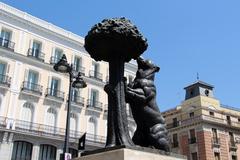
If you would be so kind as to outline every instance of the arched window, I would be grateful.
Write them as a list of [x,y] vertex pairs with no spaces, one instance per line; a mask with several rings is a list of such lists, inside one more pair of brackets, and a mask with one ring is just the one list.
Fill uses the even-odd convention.
[[47,131],[51,133],[55,132],[56,121],[57,113],[55,109],[51,108],[50,107],[47,111],[46,115],[46,119],[45,122],[48,127],[47,126]]
[[76,114],[72,113],[70,113],[70,135],[71,137],[75,137],[75,136],[77,129],[77,118]]
[[15,141],[14,144],[12,152],[12,156],[11,160],[31,160],[32,155],[32,151],[33,145],[31,143],[23,141]]
[[33,117],[34,105],[28,102],[24,103],[24,104],[22,108],[21,120],[29,122],[32,122],[33,121]]
[[54,146],[46,144],[42,144],[40,145],[39,160],[56,160],[56,154],[57,148]]
[[88,130],[87,128],[88,138],[89,138],[93,140],[97,139],[96,138],[97,132],[97,121],[95,117],[90,117],[88,123]]

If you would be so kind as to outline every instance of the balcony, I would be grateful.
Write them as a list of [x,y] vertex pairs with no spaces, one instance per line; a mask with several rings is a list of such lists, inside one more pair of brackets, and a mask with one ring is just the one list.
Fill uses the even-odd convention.
[[235,141],[234,140],[230,140],[229,143],[229,150],[232,151],[236,151],[237,150],[237,146]]
[[[65,136],[65,128],[62,128],[36,123],[20,120],[16,120],[4,117],[0,117],[0,130],[5,129],[6,129],[7,124],[7,121],[11,121],[10,120],[15,122],[15,130],[17,133],[21,133],[25,135],[32,135],[45,138],[50,137],[55,139],[59,139],[63,141]],[[87,134],[86,137],[86,143],[92,143],[104,146],[104,145],[106,141],[106,137],[97,135],[89,134]],[[70,130],[70,141],[78,143],[79,138],[85,133],[73,130]]]
[[214,137],[212,139],[212,146],[218,148],[220,147],[220,138]]
[[75,65],[73,65],[73,70],[76,72],[80,72],[82,76],[83,74],[85,77],[85,67],[79,66],[78,67]]
[[14,49],[15,43],[10,41],[11,40],[4,39],[0,37],[0,47],[3,47],[10,50],[14,51]]
[[89,73],[89,77],[96,79],[100,81],[102,81],[102,74],[96,71],[92,70],[90,70]]
[[195,144],[196,142],[196,137],[193,137],[188,139],[189,144]]
[[88,99],[87,104],[87,108],[95,110],[101,112],[103,110],[102,107],[102,103],[97,101],[94,101],[90,99]]
[[42,95],[42,90],[43,86],[33,83],[32,83],[28,81],[24,81],[22,87],[22,91],[33,93],[35,94]]
[[78,96],[72,96],[71,101],[72,103],[77,105],[84,106],[84,97]]
[[55,57],[56,56],[51,56],[50,59],[50,64],[52,64],[53,65],[57,63],[61,58]]
[[176,127],[180,126],[180,121],[178,121],[168,124],[167,125],[167,129],[175,128]]
[[0,86],[6,87],[10,87],[11,81],[11,77],[4,75],[0,74]]
[[178,141],[174,141],[172,144],[172,148],[176,148],[180,146],[179,145]]
[[44,62],[44,60],[45,54],[39,50],[38,49],[30,48],[29,47],[27,56],[30,57],[35,58],[35,59],[40,61],[43,62]]
[[64,95],[65,93],[61,91],[49,88],[47,88],[46,91],[46,97],[53,98],[59,100],[64,101]]

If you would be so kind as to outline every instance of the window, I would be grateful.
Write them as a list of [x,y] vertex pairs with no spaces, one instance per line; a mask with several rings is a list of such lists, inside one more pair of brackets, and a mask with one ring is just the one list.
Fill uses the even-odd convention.
[[77,118],[76,114],[72,113],[70,113],[70,135],[71,137],[75,137],[75,136],[77,129]]
[[93,62],[92,66],[93,74],[92,76],[95,78],[101,79],[100,78],[102,77],[99,77],[99,73],[100,67],[98,63]]
[[190,129],[190,142],[189,140],[190,144],[196,143],[195,129]]
[[46,130],[50,133],[54,133],[56,128],[55,129],[56,124],[56,120],[57,114],[56,110],[52,108],[49,108],[47,111],[46,115],[45,124],[47,125]]
[[229,136],[230,144],[231,146],[235,146],[234,136],[232,132],[229,132]]
[[96,140],[97,130],[97,121],[95,117],[90,117],[88,123],[88,128],[87,132],[89,136],[88,138],[91,140],[92,138],[92,140]]
[[209,115],[212,116],[214,116],[214,112],[210,111],[209,110]]
[[12,156],[11,160],[31,160],[32,155],[32,151],[33,145],[31,143],[23,141],[15,141],[13,147],[12,154]]
[[7,66],[6,63],[0,62],[0,81],[1,83],[5,82],[6,70]]
[[4,29],[2,29],[1,32],[0,46],[2,46],[6,48],[9,48],[10,47],[10,43],[12,32],[8,30]]
[[78,72],[82,72],[82,58],[75,56],[74,61],[74,70]]
[[72,97],[71,98],[73,99],[70,99],[74,102],[78,102],[80,99],[80,89],[78,89],[74,88],[73,90],[72,88]]
[[214,152],[214,160],[220,160],[220,153],[216,152]]
[[231,125],[231,117],[227,115],[226,117],[227,121],[227,123]]
[[238,118],[238,122],[240,122],[240,118]]
[[177,127],[178,125],[178,123],[177,118],[173,118],[173,127]]
[[217,129],[213,128],[212,129],[213,142],[216,144],[220,143],[218,141]]
[[191,153],[192,157],[192,160],[198,160],[198,156],[197,152],[193,152],[195,153]]
[[173,145],[172,143],[173,147],[173,148],[178,147],[178,136],[176,132],[175,135],[174,133],[172,139],[173,137]]
[[33,112],[34,108],[33,104],[32,104],[28,102],[24,103],[24,104],[22,108],[21,120],[29,122],[32,122],[33,118]]
[[91,95],[90,100],[91,98],[91,104],[89,105],[94,106],[96,107],[98,102],[99,94],[97,90],[91,90]]
[[52,78],[50,90],[50,95],[53,96],[57,96],[60,84],[60,80],[55,78]]
[[31,90],[36,90],[37,88],[38,81],[39,75],[39,73],[31,70],[29,70],[28,75],[27,82],[27,86],[26,87]]
[[43,144],[40,145],[39,160],[56,160],[56,154],[57,148],[51,145]]
[[190,112],[192,113],[189,113],[190,118],[194,117],[194,112]]
[[232,160],[237,160],[237,156],[236,155],[232,155]]
[[61,49],[56,48],[53,56],[51,59],[51,64],[55,64],[62,58],[63,52]]

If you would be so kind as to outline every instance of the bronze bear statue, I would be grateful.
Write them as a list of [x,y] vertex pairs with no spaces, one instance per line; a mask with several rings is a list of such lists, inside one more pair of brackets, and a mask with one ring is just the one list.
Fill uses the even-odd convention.
[[145,60],[140,57],[137,60],[138,68],[135,79],[132,83],[126,84],[126,102],[129,103],[132,111],[133,117],[137,125],[137,127],[132,139],[135,144],[145,147],[149,147],[159,149],[168,152],[170,151],[169,141],[168,136],[168,132],[166,129],[165,121],[161,114],[156,101],[156,88],[154,82],[155,73],[159,71],[160,68],[155,65],[149,60]]

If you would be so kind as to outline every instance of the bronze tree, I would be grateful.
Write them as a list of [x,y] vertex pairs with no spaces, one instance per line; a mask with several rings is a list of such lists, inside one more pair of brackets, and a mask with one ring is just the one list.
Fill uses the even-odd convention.
[[109,62],[109,84],[105,86],[105,90],[108,95],[108,123],[107,138],[106,147],[121,145],[125,145],[129,146],[134,145],[128,133],[128,129],[126,109],[124,77],[124,63],[129,61],[138,57],[146,50],[148,45],[146,40],[138,30],[136,26],[134,25],[128,20],[124,18],[113,18],[111,19],[105,19],[100,23],[93,26],[85,38],[85,48],[92,58],[98,61],[102,60],[108,62]]

